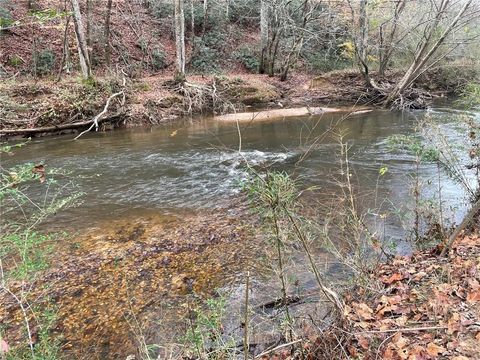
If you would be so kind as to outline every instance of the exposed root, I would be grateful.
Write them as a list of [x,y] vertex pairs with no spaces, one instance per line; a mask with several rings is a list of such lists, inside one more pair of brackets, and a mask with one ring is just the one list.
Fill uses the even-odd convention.
[[231,111],[235,112],[235,108],[232,102],[228,100],[229,97],[227,93],[230,89],[229,83],[220,80],[215,76],[210,84],[201,84],[189,82],[187,81],[176,83],[173,90],[177,93],[182,95],[183,99],[183,105],[185,112],[189,114],[198,113],[202,113],[206,111],[210,111],[214,113],[225,113]]

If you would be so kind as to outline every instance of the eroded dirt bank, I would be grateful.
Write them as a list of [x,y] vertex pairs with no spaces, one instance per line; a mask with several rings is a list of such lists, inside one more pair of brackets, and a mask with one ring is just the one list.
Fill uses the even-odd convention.
[[[29,284],[15,283],[11,290],[22,296],[32,309],[51,308],[57,313],[52,332],[55,337],[61,340],[64,354],[76,358],[103,359],[125,358],[129,354],[135,354],[142,340],[148,343],[170,340],[183,329],[183,318],[187,313],[187,294],[212,296],[215,290],[236,280],[233,274],[240,274],[245,260],[255,251],[255,243],[248,224],[236,217],[217,212],[204,212],[180,217],[172,216],[154,216],[123,220],[103,224],[85,234],[57,245],[57,251],[51,260],[52,268]],[[24,319],[20,308],[11,296],[2,292],[0,318],[7,342],[13,346],[21,343],[25,344]],[[34,341],[38,343],[40,334],[37,319],[29,312]]]
[[126,87],[122,87],[122,77],[99,78],[94,81],[84,81],[72,77],[63,79],[59,82],[47,79],[35,81],[26,79],[8,80],[0,84],[0,137],[20,136],[39,136],[50,134],[77,132],[89,127],[88,122],[103,110],[110,95],[121,89],[125,91],[125,102],[122,95],[112,100],[108,110],[101,119],[100,129],[105,130],[121,126],[148,126],[176,121],[190,114],[211,113],[218,115],[246,111],[253,108],[270,109],[278,109],[306,107],[333,107],[341,105],[358,105],[371,103],[371,98],[359,74],[355,71],[338,71],[318,76],[297,74],[285,82],[263,75],[239,75],[233,74],[226,76],[188,76],[187,81],[191,86],[182,87],[172,82],[171,76],[152,76],[144,78],[126,78]]

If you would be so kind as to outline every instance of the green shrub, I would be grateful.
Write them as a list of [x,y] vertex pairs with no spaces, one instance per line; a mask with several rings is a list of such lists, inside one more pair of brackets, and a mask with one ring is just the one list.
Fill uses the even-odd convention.
[[9,65],[14,67],[18,67],[23,64],[23,60],[17,55],[13,55],[9,58],[8,63]]
[[10,9],[11,5],[9,0],[0,0],[0,30],[9,26],[13,24],[14,21]]
[[258,55],[257,55],[247,47],[242,47],[234,54],[235,58],[247,69],[252,72],[254,72],[258,71],[259,66],[259,62]]
[[201,41],[196,45],[195,52],[192,58],[191,65],[194,70],[204,73],[215,72],[218,68],[218,58],[219,56],[218,51],[207,46]]
[[323,54],[319,52],[313,52],[307,51],[302,54],[302,56],[305,60],[307,64],[313,72],[320,73],[329,72],[335,70],[340,70],[352,67],[352,60],[345,58],[340,55],[335,53],[331,54]]
[[160,70],[165,68],[167,64],[166,63],[166,57],[165,53],[161,48],[157,47],[152,51],[151,62],[151,67],[155,70]]
[[201,41],[203,42],[205,46],[218,50],[221,50],[223,46],[226,42],[226,38],[224,33],[219,30],[214,30],[206,33],[203,37]]
[[242,1],[230,2],[229,13],[229,22],[238,24],[246,26],[258,26],[260,13],[260,1],[254,0],[246,0]]
[[204,73],[213,72],[217,71],[219,67],[219,58],[221,58],[221,52],[222,48],[225,43],[225,35],[219,31],[209,31],[201,38],[195,38],[195,52],[192,57],[191,65],[194,70]]
[[55,55],[52,50],[47,49],[36,53],[35,56],[36,73],[39,75],[45,75],[51,73],[54,67],[55,63]]
[[462,90],[460,95],[460,99],[457,102],[458,104],[467,108],[468,109],[470,108],[474,108],[480,105],[480,83],[468,83]]
[[169,18],[167,17],[173,16],[174,12],[174,7],[172,3],[172,1],[154,0],[148,0],[148,4],[151,10],[152,14],[156,17],[160,19]]

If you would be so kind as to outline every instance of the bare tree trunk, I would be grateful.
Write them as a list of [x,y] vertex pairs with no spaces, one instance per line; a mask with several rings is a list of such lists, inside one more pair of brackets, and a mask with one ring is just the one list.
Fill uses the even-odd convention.
[[91,69],[85,36],[83,28],[82,18],[79,5],[78,0],[70,0],[72,6],[76,37],[77,41],[79,58],[80,65],[83,78],[90,78],[92,75]]
[[107,5],[107,10],[105,15],[105,19],[104,40],[104,44],[105,58],[107,66],[110,67],[111,59],[110,35],[110,21],[112,4],[112,0],[108,0]]
[[195,50],[195,24],[194,5],[194,0],[190,0],[190,4],[191,20],[191,26],[190,24],[191,30],[190,40],[192,48],[192,56]]
[[309,6],[309,0],[304,0],[302,8],[302,23],[300,28],[294,32],[294,40],[292,45],[282,65],[280,80],[284,81],[287,79],[290,68],[295,62],[299,54],[303,47],[307,26],[310,21],[312,16],[315,9],[315,5]]
[[92,62],[92,36],[91,32],[92,20],[92,0],[87,0],[86,3],[86,37],[87,49],[89,57],[90,62]]
[[405,7],[407,3],[407,0],[401,0],[396,3],[393,16],[391,20],[392,22],[392,26],[387,38],[384,35],[384,27],[387,23],[382,24],[379,28],[379,36],[380,40],[379,51],[379,71],[379,76],[383,77],[387,69],[392,55],[395,48],[394,40],[397,31],[399,18]]
[[184,80],[185,76],[185,35],[184,33],[185,29],[184,8],[183,10],[184,0],[174,0],[175,18],[175,29],[176,47],[177,67],[175,77],[179,80]]
[[208,18],[208,13],[209,7],[208,0],[203,0],[203,10],[204,14],[203,19],[202,38],[205,35],[207,26]]
[[369,72],[368,61],[368,49],[369,21],[367,9],[368,5],[368,0],[361,0],[359,6],[359,35],[357,39],[356,48],[356,55],[359,61],[360,71],[364,77],[367,86],[372,87],[372,83]]
[[71,17],[69,16],[68,16],[66,21],[64,33],[63,44],[63,49],[62,58],[57,78],[57,83],[60,79],[64,68],[65,66],[67,74],[70,73],[69,64],[70,59],[69,58],[68,34],[68,30],[70,22]]
[[261,51],[259,69],[259,74],[265,74],[266,61],[268,41],[268,8],[265,0],[261,0],[260,17],[261,47]]
[[468,9],[470,6],[473,0],[467,0],[450,24],[445,28],[436,42],[428,49],[432,39],[439,30],[439,23],[447,7],[449,0],[443,0],[438,8],[437,8],[433,24],[426,29],[426,32],[422,38],[424,39],[418,48],[412,63],[402,78],[389,93],[384,103],[384,107],[389,107],[421,74],[427,70],[426,64],[437,51],[439,47],[443,44],[448,35],[453,31],[459,21]]

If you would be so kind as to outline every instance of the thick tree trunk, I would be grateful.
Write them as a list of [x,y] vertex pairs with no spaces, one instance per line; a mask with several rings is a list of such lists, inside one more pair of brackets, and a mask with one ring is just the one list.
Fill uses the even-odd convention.
[[174,0],[175,18],[175,27],[176,49],[177,65],[176,74],[176,78],[182,80],[185,78],[185,22],[183,4],[184,6],[184,0]]
[[87,45],[83,28],[82,18],[79,5],[78,0],[71,0],[75,30],[78,48],[79,60],[83,78],[88,78],[92,76],[91,69],[88,52]]
[[266,66],[267,58],[266,60],[267,55],[268,37],[268,8],[265,0],[261,0],[260,17],[260,22],[261,44],[260,42],[261,52],[260,54],[259,73],[264,75]]
[[110,67],[111,59],[110,35],[110,21],[112,4],[112,0],[108,0],[107,4],[107,8],[105,16],[105,21],[104,38],[104,42],[105,60],[108,67]]

